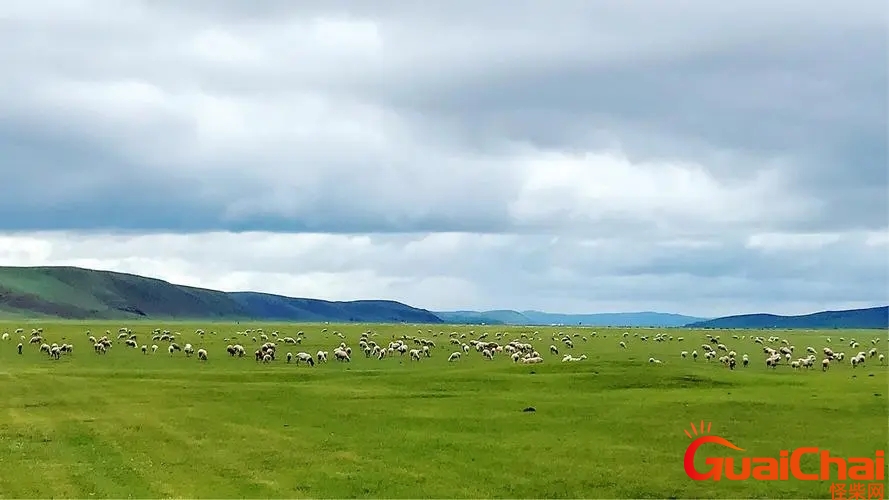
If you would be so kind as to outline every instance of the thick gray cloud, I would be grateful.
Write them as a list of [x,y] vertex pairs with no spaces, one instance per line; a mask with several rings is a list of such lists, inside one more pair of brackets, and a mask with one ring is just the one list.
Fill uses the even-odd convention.
[[[415,3],[402,1],[120,2],[83,0],[76,2],[5,2],[0,7],[0,207],[0,231],[15,231],[0,264],[77,262],[186,280],[190,283],[339,298],[386,296],[424,307],[500,307],[563,310],[663,309],[704,315],[757,310],[789,312],[889,302],[887,159],[887,9],[884,2],[707,2],[561,1]],[[248,249],[258,239],[276,256],[258,264],[250,255],[199,243],[204,238]],[[307,240],[272,233],[312,233],[335,248],[293,258]],[[167,240],[183,245],[181,255],[160,255]],[[349,246],[364,241],[368,254]]]

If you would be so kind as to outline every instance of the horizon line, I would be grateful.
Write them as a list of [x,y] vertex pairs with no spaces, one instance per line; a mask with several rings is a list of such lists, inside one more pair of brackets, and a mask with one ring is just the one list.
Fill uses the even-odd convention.
[[696,319],[703,321],[742,316],[765,315],[781,317],[800,317],[823,313],[889,308],[889,303],[853,309],[826,309],[800,314],[780,314],[764,312],[735,313],[726,315],[708,316],[703,316],[673,312],[661,312],[648,310],[640,311],[567,313],[544,311],[529,309],[453,309],[447,310],[422,307],[392,299],[370,298],[346,300],[336,300],[286,295],[277,293],[254,290],[221,290],[199,286],[176,283],[157,277],[107,269],[101,269],[70,265],[32,265],[28,266],[14,265],[0,265],[0,269],[6,268],[23,269],[38,269],[42,268],[57,269],[75,269],[83,271],[100,272],[131,276],[163,282],[175,286],[228,294],[241,293],[248,293],[261,294],[297,300],[311,300],[334,303],[377,302],[393,302],[432,313],[474,313],[481,314],[501,311],[521,314],[530,313],[564,316],[575,316],[652,314],[682,316]]

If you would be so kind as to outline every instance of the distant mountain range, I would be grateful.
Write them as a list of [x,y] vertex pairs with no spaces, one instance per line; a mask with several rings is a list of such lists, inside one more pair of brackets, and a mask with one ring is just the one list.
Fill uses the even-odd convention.
[[863,309],[832,311],[824,311],[811,314],[795,316],[784,316],[768,314],[752,314],[723,317],[689,324],[688,326],[694,328],[775,328],[836,329],[889,329],[889,305],[871,308]]
[[329,322],[389,322],[442,323],[441,319],[429,311],[408,306],[395,301],[373,300],[345,302],[334,302],[314,299],[292,298],[269,294],[249,292],[230,293],[171,284],[165,281],[128,274],[68,267],[0,267],[0,316],[81,319],[196,319],[226,321],[247,320]]
[[707,318],[702,318],[668,313],[646,312],[584,314],[561,314],[536,311],[494,310],[490,311],[435,311],[436,315],[443,319],[447,323],[463,324],[520,325],[556,325],[609,326],[644,327],[679,327],[694,322],[703,321]]
[[533,311],[496,310],[492,311],[451,311],[433,312],[394,301],[368,300],[339,302],[305,298],[295,298],[256,292],[226,292],[178,285],[157,279],[128,274],[71,267],[0,267],[0,318],[128,319],[230,321],[243,320],[309,322],[426,323],[509,325],[565,325],[643,327],[749,328],[889,328],[889,306],[845,311],[828,311],[802,316],[783,316],[756,314],[711,319],[656,312],[585,314],[561,314]]

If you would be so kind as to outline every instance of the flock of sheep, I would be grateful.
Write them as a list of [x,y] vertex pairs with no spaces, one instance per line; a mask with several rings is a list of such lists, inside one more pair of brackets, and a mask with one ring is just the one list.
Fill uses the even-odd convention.
[[[783,363],[797,370],[803,368],[808,369],[816,366],[818,350],[811,346],[806,347],[807,357],[793,359],[795,348],[788,340],[773,335],[767,338],[759,336],[750,336],[748,341],[761,346],[765,359],[765,363],[767,367],[774,369]],[[731,369],[737,365],[737,352],[731,349],[720,341],[720,336],[707,334],[709,344],[702,344],[701,348],[707,362],[719,356],[718,361]],[[868,358],[876,357],[881,365],[885,364],[885,355],[877,352],[876,346],[880,340],[879,336],[872,340],[873,347],[866,351],[860,351],[849,360],[853,368],[864,365]],[[827,371],[832,362],[845,360],[845,352],[836,352],[828,346],[822,348],[823,357],[819,363],[823,371]],[[746,353],[741,356],[741,365],[746,368],[749,364],[749,357]],[[860,343],[854,339],[850,339],[849,344],[850,348],[855,349],[860,348]],[[749,338],[745,336],[733,335],[732,340],[737,341],[744,341]],[[691,354],[692,360],[697,360],[699,351],[695,350]],[[688,351],[681,351],[680,356],[686,359],[689,355]],[[832,343],[830,337],[823,339],[828,344]],[[651,362],[660,363],[652,357]],[[840,342],[846,342],[845,338],[840,338]],[[626,347],[625,343],[621,341],[621,347]],[[726,353],[720,356],[719,351]],[[656,337],[655,340],[664,340]]]
[[[473,330],[462,333],[454,331],[449,333],[417,330],[418,335],[392,335],[389,340],[378,339],[379,334],[372,331],[361,333],[357,343],[357,351],[370,359],[407,356],[410,361],[418,362],[432,356],[436,348],[446,349],[445,341],[455,349],[446,357],[449,363],[457,362],[474,351],[486,361],[505,356],[514,363],[535,364],[544,362],[544,358],[531,342],[544,342],[540,332],[485,332],[478,334]],[[829,346],[821,347],[822,359],[818,360],[818,350],[810,346],[806,347],[807,356],[794,359],[795,347],[787,339],[733,334],[730,341],[721,341],[720,336],[707,333],[707,342],[699,346],[707,363],[715,360],[733,371],[739,363],[744,368],[750,364],[748,353],[738,354],[746,341],[747,346],[761,348],[766,367],[774,369],[783,364],[795,369],[809,369],[820,364],[822,370],[827,371],[832,363],[845,360],[845,352],[836,352]],[[183,342],[181,333],[155,328],[150,334],[138,334],[122,326],[115,337],[108,329],[98,338],[89,331],[84,334],[97,355],[106,355],[118,340],[127,348],[137,350],[146,355],[155,354],[163,344],[168,355],[174,356],[181,352],[185,357],[194,356],[205,363],[209,358],[208,351],[203,347],[196,350],[191,342]],[[238,331],[223,339],[228,357],[245,357],[248,351],[244,344],[260,344],[253,352],[254,360],[261,363],[275,362],[280,345],[300,346],[306,337],[305,331],[299,331],[293,336],[283,336],[277,331],[267,332],[260,328]],[[600,336],[594,331],[587,334],[558,332],[551,335],[552,344],[544,351],[562,362],[580,362],[588,359],[587,354],[560,353],[560,349],[575,352],[575,341],[591,348],[590,340]],[[22,341],[17,345],[18,354],[22,355],[25,344],[38,346],[40,352],[55,360],[73,353],[74,345],[67,343],[45,343],[43,328],[32,329],[28,339],[23,328],[17,328],[14,333]],[[674,342],[674,336],[664,333],[646,334],[624,332],[619,338],[618,347],[623,350],[635,350],[649,342]],[[322,328],[319,335],[332,341],[334,336],[339,343],[332,348],[333,360],[350,363],[354,352],[343,333]],[[319,350],[314,354],[307,352],[285,352],[285,363],[302,364],[312,367],[328,361],[329,351]],[[871,349],[858,351],[849,361],[854,368],[876,358],[881,365],[885,364],[885,354],[876,352],[879,338],[873,338]],[[679,353],[682,359],[699,360],[699,351],[695,349],[690,352],[683,350]],[[217,332],[198,329],[194,333],[202,344],[206,335],[217,336]],[[851,339],[847,342],[851,349],[861,349],[858,341]],[[649,356],[649,364],[663,364],[662,360]],[[0,339],[8,342],[11,338],[10,332],[3,332]],[[685,338],[675,337],[675,342],[684,344]],[[442,338],[440,348],[434,339]],[[831,338],[823,338],[825,343],[830,344]],[[725,342],[738,345],[728,347]]]

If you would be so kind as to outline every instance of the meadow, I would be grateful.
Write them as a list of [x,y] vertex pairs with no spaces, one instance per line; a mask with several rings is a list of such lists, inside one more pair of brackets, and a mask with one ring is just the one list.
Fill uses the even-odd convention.
[[[829,449],[832,456],[872,456],[889,441],[889,370],[874,357],[855,369],[848,361],[858,350],[886,353],[886,331],[772,331],[349,324],[118,323],[21,321],[0,323],[0,332],[12,333],[0,346],[0,497],[144,498],[149,497],[226,498],[830,498],[830,481],[693,481],[684,474],[683,459],[691,423],[712,422],[712,431],[745,449],[741,454],[708,444],[726,456],[778,456],[779,451],[811,446]],[[490,361],[474,350],[449,363],[451,331],[464,343],[488,331],[488,342],[503,331],[502,345],[514,339],[533,344],[545,362],[531,365],[513,362],[504,352]],[[358,338],[366,330],[379,345],[407,335],[435,341],[430,357],[416,361],[397,355],[380,360],[359,353]],[[795,357],[805,357],[808,345],[818,350],[814,369],[767,368],[761,345],[753,343],[752,336],[777,336],[795,346]],[[750,357],[750,366],[731,370],[715,360],[681,358],[680,351],[701,351],[707,334],[718,335],[727,348]],[[253,334],[235,337],[235,332],[258,328],[279,332],[277,360],[269,364],[255,362]],[[75,350],[55,361],[26,341],[21,356],[17,352],[19,326],[27,338],[32,328],[43,328],[45,343],[71,343]],[[208,361],[166,351],[168,343],[150,339],[155,327],[181,333],[176,342],[208,350]],[[313,366],[286,364],[284,353],[331,351],[330,362]],[[145,354],[116,339],[120,326],[130,327],[142,345],[160,344],[158,352]],[[98,337],[108,329],[115,344],[104,356],[94,353],[87,331]],[[822,347],[846,352],[846,360],[821,371]],[[332,351],[342,341],[353,348],[351,363],[335,362]],[[225,345],[240,342],[248,351],[244,358],[229,357]],[[573,349],[552,338],[559,331],[572,337]],[[279,341],[302,330],[300,346]],[[560,362],[565,352],[587,358],[576,362]],[[817,469],[816,458],[805,456],[803,470]],[[662,342],[651,341],[659,331],[673,338]],[[859,350],[848,347],[852,337],[862,344]],[[558,346],[560,355],[549,353],[550,344]],[[699,456],[697,468],[707,470]]]

